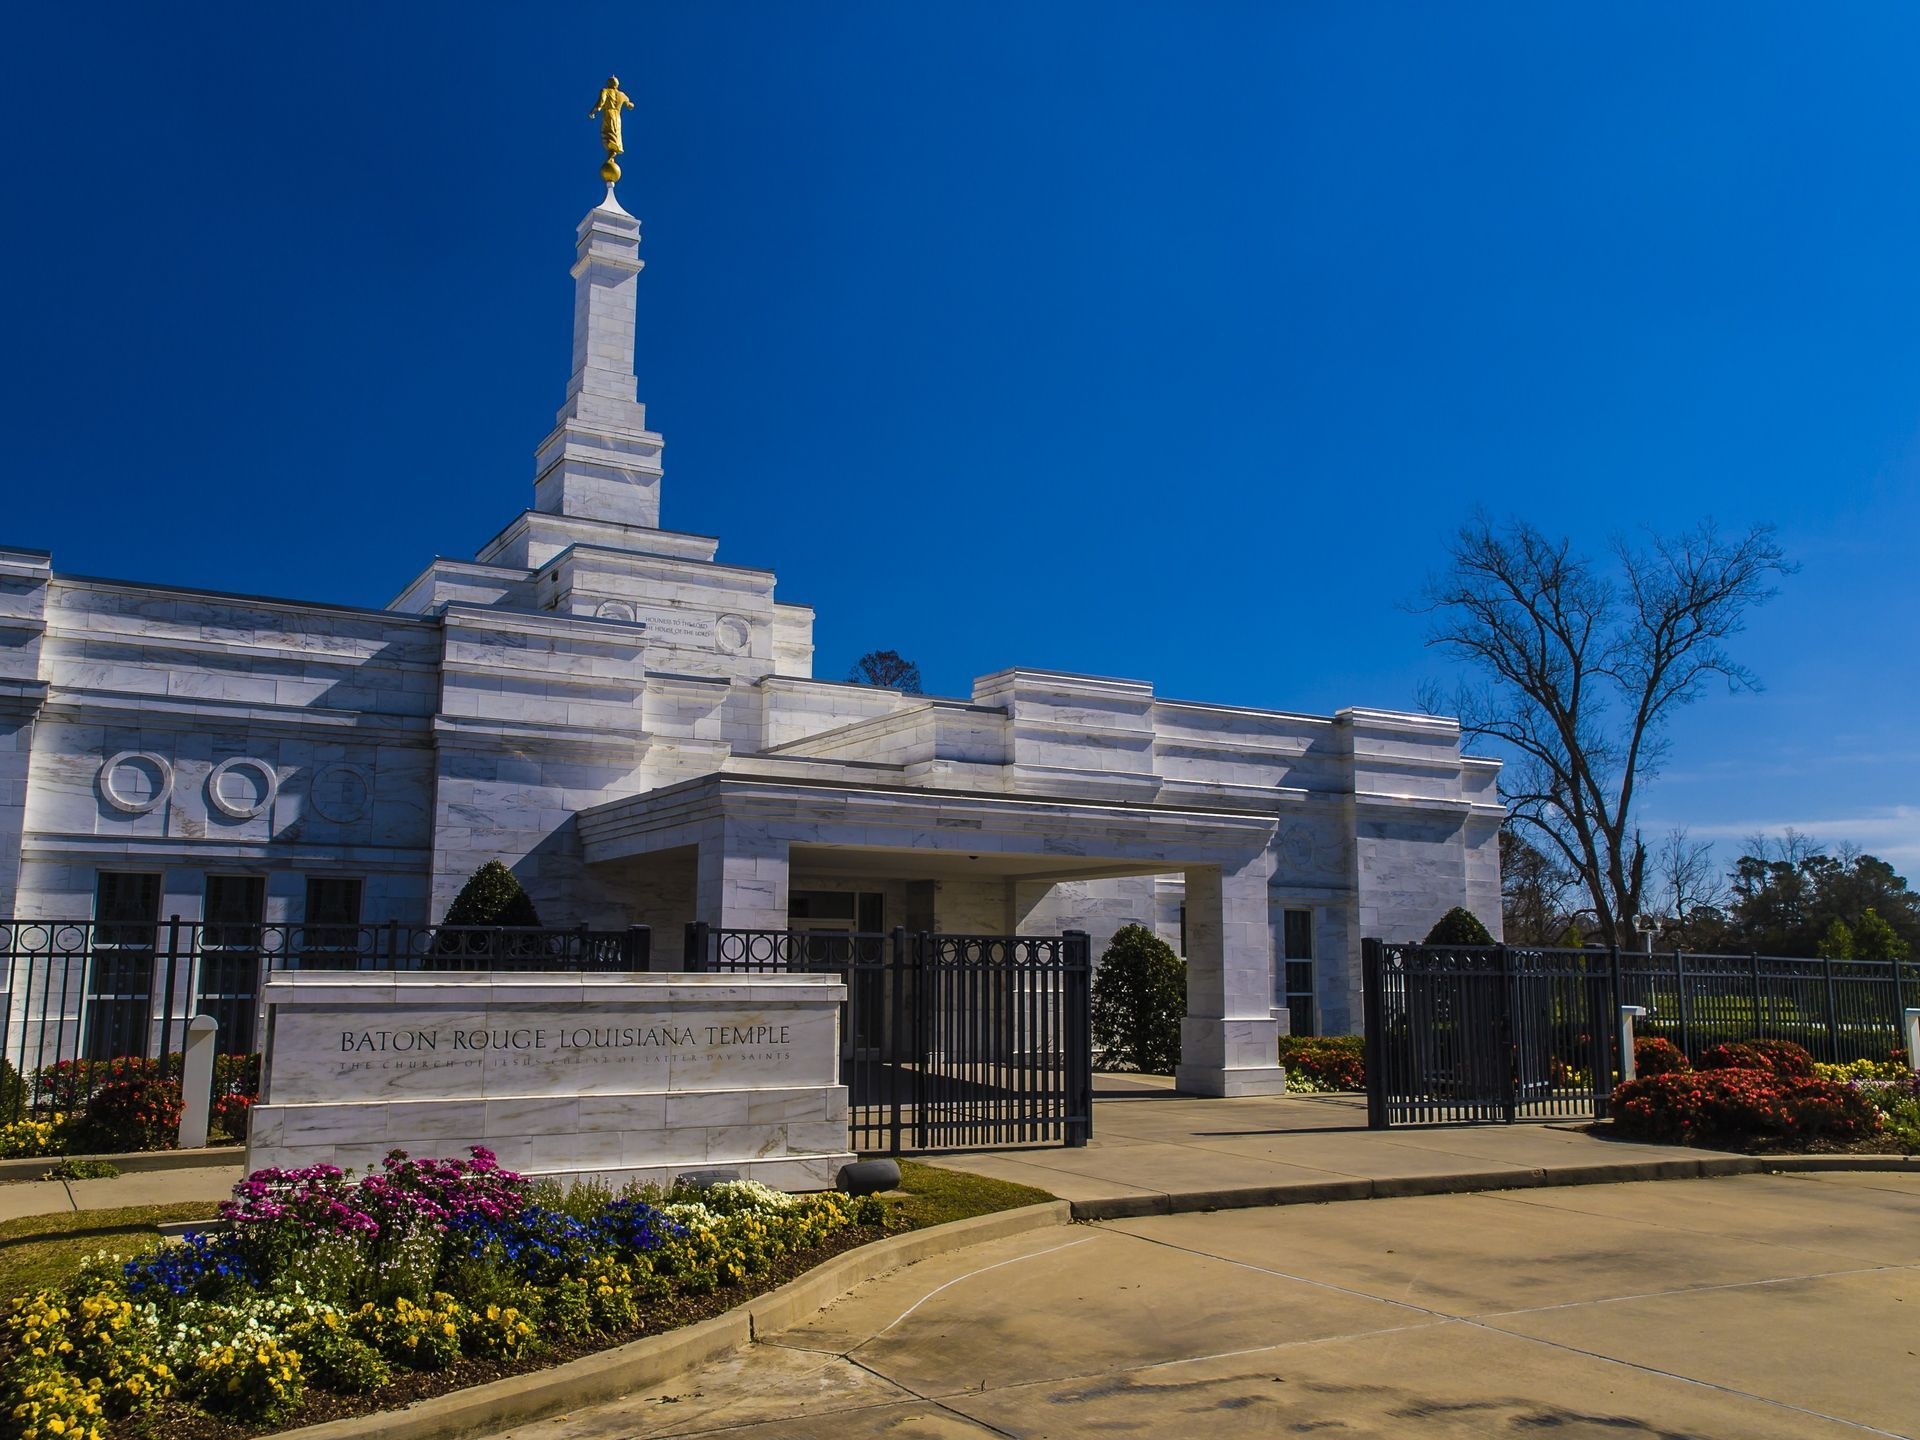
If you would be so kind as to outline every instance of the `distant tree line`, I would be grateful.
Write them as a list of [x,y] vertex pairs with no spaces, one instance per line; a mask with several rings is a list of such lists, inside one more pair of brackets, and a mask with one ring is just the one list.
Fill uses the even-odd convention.
[[[1659,950],[1876,960],[1912,958],[1920,948],[1920,896],[1887,861],[1848,844],[1829,850],[1792,829],[1780,837],[1750,836],[1732,867],[1722,873],[1711,861],[1711,847],[1679,830],[1671,832],[1653,855],[1645,920]],[[1576,874],[1511,827],[1502,833],[1503,917],[1508,943],[1554,945],[1607,944],[1607,927],[1579,905],[1585,889]]]

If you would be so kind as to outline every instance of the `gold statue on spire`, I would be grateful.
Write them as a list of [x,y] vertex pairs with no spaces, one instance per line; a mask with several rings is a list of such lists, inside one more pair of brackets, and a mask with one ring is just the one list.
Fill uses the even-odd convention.
[[624,152],[622,140],[622,109],[633,108],[633,102],[623,93],[617,76],[610,76],[589,116],[598,116],[601,124],[601,139],[607,158],[600,171],[601,176],[610,186],[620,178],[621,171],[616,158]]

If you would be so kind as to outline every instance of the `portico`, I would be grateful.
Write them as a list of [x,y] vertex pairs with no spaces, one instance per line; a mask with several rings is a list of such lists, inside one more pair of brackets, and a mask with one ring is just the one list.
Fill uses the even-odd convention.
[[[1267,914],[1274,818],[1241,812],[1072,799],[921,790],[843,779],[720,774],[593,807],[577,816],[585,864],[627,874],[645,893],[691,899],[690,917],[723,929],[787,930],[795,877],[872,894],[903,887],[906,901],[896,921],[911,928],[1003,934],[1026,933],[1057,885],[1176,873],[1185,881],[1190,1014],[1183,1028],[1182,1088],[1208,1096],[1277,1093],[1285,1084],[1275,1060],[1277,1035]],[[679,915],[665,907],[642,917],[659,936],[677,936]],[[689,861],[695,881],[690,897],[683,888]]]

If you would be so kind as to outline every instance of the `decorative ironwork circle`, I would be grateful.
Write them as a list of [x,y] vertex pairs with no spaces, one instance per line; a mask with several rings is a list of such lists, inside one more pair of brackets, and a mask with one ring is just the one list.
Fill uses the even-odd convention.
[[[108,803],[124,813],[136,815],[152,812],[167,800],[173,785],[173,769],[165,758],[152,752],[127,750],[114,754],[103,763],[99,775],[100,790]],[[136,763],[152,766],[157,776],[153,795],[143,799],[125,793],[116,782],[116,774],[123,766]]]
[[363,770],[340,761],[320,766],[314,774],[309,793],[309,800],[314,810],[322,819],[339,824],[351,824],[366,819],[371,803],[371,781]]
[[[237,820],[252,819],[264,813],[275,801],[279,785],[278,775],[273,767],[256,758],[240,756],[221,761],[209,774],[207,788],[208,801],[224,815]],[[251,769],[262,778],[262,792],[260,798],[252,804],[235,803],[222,793],[221,783],[227,774],[239,769]]]

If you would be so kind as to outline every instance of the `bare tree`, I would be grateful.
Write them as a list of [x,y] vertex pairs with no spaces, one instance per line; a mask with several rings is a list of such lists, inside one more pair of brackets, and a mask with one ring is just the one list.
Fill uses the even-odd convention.
[[919,666],[892,650],[875,650],[865,654],[856,662],[849,675],[849,680],[857,683],[886,688],[894,688],[910,694],[922,694],[922,680]]
[[1612,544],[1618,577],[1604,575],[1593,561],[1522,521],[1498,529],[1483,515],[1463,528],[1451,549],[1452,565],[1428,583],[1419,608],[1435,618],[1428,643],[1480,671],[1447,701],[1431,689],[1422,698],[1432,708],[1453,708],[1467,734],[1494,741],[1511,755],[1501,783],[1512,822],[1580,876],[1604,939],[1629,944],[1647,891],[1649,852],[1634,821],[1638,788],[1657,771],[1665,753],[1665,724],[1675,710],[1699,698],[1716,679],[1733,692],[1759,688],[1754,675],[1728,655],[1723,643],[1742,629],[1746,612],[1776,595],[1773,578],[1793,572],[1770,527],[1757,527],[1734,539],[1722,535],[1710,522],[1682,535]]
[[1582,890],[1577,876],[1566,866],[1506,825],[1501,828],[1499,840],[1502,881],[1503,933],[1507,943],[1521,945],[1556,945],[1562,943],[1573,921],[1570,897]]
[[1654,867],[1657,887],[1650,899],[1652,909],[1676,922],[1684,922],[1687,917],[1702,909],[1723,910],[1730,896],[1722,871],[1713,860],[1713,847],[1710,841],[1694,841],[1685,827],[1676,827],[1668,832],[1656,853]]

